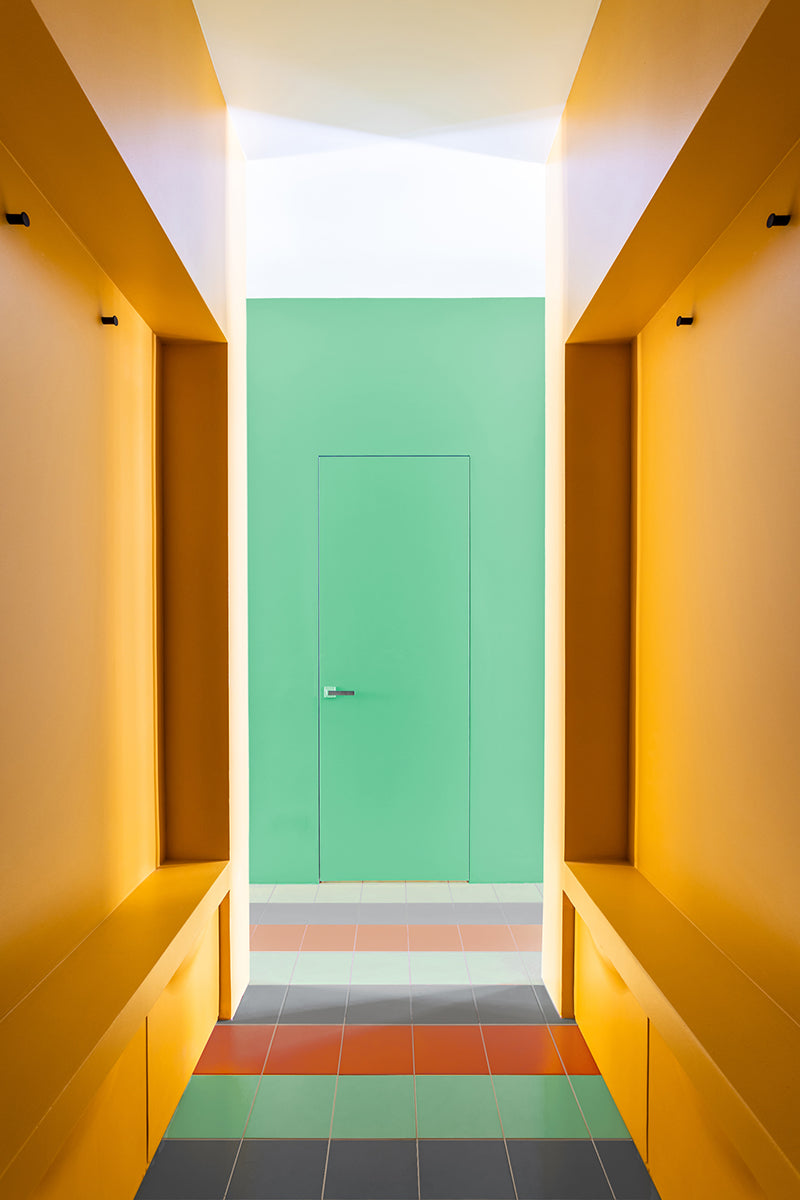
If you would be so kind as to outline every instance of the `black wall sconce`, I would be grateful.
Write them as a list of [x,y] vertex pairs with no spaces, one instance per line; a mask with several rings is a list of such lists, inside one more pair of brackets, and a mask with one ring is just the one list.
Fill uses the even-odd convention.
[[768,217],[766,223],[767,228],[771,228],[777,226],[787,226],[790,222],[791,214],[777,214],[773,212]]
[[5,213],[7,224],[14,226],[22,226],[26,228],[30,226],[30,219],[27,213],[23,211],[18,213]]
[[111,316],[101,316],[101,324],[106,325],[118,326],[119,322],[118,318],[115,314]]
[[678,316],[676,322],[676,326],[679,327],[686,325],[690,326],[693,324],[694,318],[693,316]]

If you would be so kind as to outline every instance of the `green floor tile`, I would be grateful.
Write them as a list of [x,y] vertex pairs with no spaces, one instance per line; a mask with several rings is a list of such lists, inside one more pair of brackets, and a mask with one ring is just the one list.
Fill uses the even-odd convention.
[[244,1075],[196,1075],[191,1078],[165,1134],[166,1138],[213,1139],[240,1138],[243,1134],[248,1115],[260,1080],[260,1076]]
[[254,984],[287,984],[291,977],[298,955],[298,951],[250,951],[250,982]]
[[571,1081],[592,1136],[601,1139],[628,1139],[630,1135],[603,1079],[598,1074],[589,1076],[572,1076]]
[[542,956],[540,951],[525,951],[520,954],[520,960],[532,983],[541,983],[542,979],[541,968]]
[[291,981],[293,985],[309,985],[314,984],[345,985],[349,984],[353,956],[352,951],[331,951],[307,952],[300,952]]
[[409,962],[407,952],[375,951],[356,951],[353,956],[353,964],[351,981],[353,985],[384,984],[409,984]]
[[471,980],[474,985],[493,984],[506,986],[523,985],[529,982],[520,954],[516,952],[468,951],[465,957]]
[[431,1076],[416,1076],[416,1090],[419,1138],[500,1138],[501,1130],[491,1079],[487,1076]]
[[585,1139],[590,1136],[566,1076],[544,1076],[530,1075],[520,1076],[502,1075],[493,1077],[505,1137],[515,1139],[541,1138],[546,1139]]
[[411,984],[469,985],[470,981],[464,954],[460,951],[456,952],[442,952],[436,953],[412,951],[409,956]]
[[413,1076],[375,1076],[340,1076],[337,1087],[332,1136],[336,1138],[366,1139],[370,1138],[401,1139],[416,1137]]
[[246,1132],[247,1138],[284,1138],[325,1139],[329,1138],[336,1076],[314,1075],[263,1076]]

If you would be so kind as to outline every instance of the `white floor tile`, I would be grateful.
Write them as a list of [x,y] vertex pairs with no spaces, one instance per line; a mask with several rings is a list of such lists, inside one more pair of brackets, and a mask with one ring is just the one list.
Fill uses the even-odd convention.
[[405,903],[406,897],[406,886],[404,882],[364,882],[361,897],[361,903]]
[[539,883],[502,883],[493,885],[501,901],[507,901],[511,903],[536,903],[541,902],[542,896]]
[[361,898],[362,882],[324,882],[319,884],[315,899],[315,903],[358,903]]
[[450,887],[453,900],[457,903],[493,903],[498,901],[493,884],[479,883],[474,884],[461,882],[451,882]]
[[249,888],[249,898],[251,903],[262,903],[268,901],[274,890],[276,884],[251,884]]
[[438,903],[451,904],[450,888],[448,882],[406,882],[406,897],[408,903]]
[[270,898],[270,903],[309,903],[314,901],[319,885],[315,884],[284,884],[276,884],[273,894]]

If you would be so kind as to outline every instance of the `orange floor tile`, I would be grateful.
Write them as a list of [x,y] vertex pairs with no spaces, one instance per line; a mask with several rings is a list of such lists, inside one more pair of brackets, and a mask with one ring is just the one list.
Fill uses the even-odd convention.
[[468,1075],[487,1074],[489,1070],[480,1028],[476,1026],[414,1026],[414,1062],[416,1074]]
[[508,927],[503,925],[459,925],[465,951],[516,951],[518,947],[514,940]]
[[356,951],[408,951],[407,925],[358,925],[356,937]]
[[515,943],[514,948],[520,951],[540,951],[542,946],[542,927],[538,925],[513,925],[509,927]]
[[388,1075],[409,1074],[413,1073],[412,1032],[410,1026],[345,1026],[340,1069],[342,1075]]
[[462,946],[458,931],[458,927],[454,925],[408,925],[410,951],[462,951]]
[[338,1068],[342,1033],[341,1026],[304,1026],[280,1025],[276,1031],[269,1053],[264,1071],[265,1074],[336,1074]]
[[250,944],[251,950],[260,951],[279,951],[298,950],[301,946],[306,925],[256,925],[251,927]]
[[301,947],[302,951],[353,951],[356,929],[356,925],[309,925],[306,929],[306,933]]
[[270,1025],[216,1025],[195,1069],[195,1074],[261,1074],[267,1055],[274,1027]]
[[527,1074],[564,1074],[564,1069],[547,1026],[510,1026],[483,1026],[489,1064],[492,1074],[522,1075]]
[[552,1026],[551,1032],[568,1074],[599,1074],[599,1070],[579,1029],[575,1026]]

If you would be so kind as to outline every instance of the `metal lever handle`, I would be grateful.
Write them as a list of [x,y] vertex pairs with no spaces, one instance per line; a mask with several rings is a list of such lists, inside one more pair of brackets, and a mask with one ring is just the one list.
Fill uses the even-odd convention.
[[323,689],[323,694],[324,698],[334,698],[340,696],[354,696],[356,693],[352,690],[339,689],[334,686],[325,686]]

